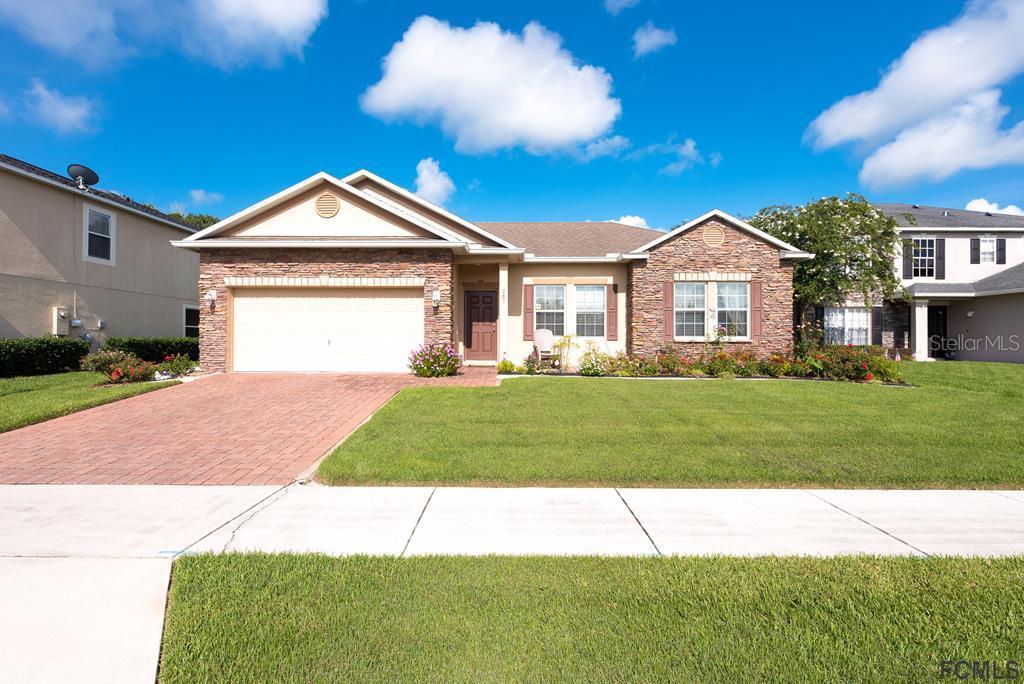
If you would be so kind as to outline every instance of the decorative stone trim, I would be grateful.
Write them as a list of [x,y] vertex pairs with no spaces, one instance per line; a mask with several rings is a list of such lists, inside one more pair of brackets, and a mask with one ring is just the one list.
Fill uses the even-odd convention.
[[711,282],[720,281],[748,282],[752,279],[750,273],[722,273],[712,271],[708,272],[684,273],[674,273],[674,280],[678,282],[683,281]]
[[334,277],[322,276],[314,278],[278,277],[239,277],[229,276],[224,278],[224,284],[229,287],[328,287],[351,288],[390,288],[423,287],[426,281],[424,277],[403,277],[387,278],[365,277]]

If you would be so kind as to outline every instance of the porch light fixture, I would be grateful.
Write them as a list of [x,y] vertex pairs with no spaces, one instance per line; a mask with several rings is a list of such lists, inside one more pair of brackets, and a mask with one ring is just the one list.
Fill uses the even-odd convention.
[[434,309],[438,309],[440,305],[441,294],[439,290],[434,290],[432,294],[432,305]]
[[966,314],[967,318],[972,318],[974,315],[974,310],[968,310]]
[[204,297],[204,301],[211,307],[216,303],[217,299],[217,290],[208,290]]

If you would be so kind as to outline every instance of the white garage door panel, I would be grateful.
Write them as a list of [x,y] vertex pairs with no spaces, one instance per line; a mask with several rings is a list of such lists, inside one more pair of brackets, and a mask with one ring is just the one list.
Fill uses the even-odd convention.
[[405,372],[409,351],[423,343],[424,302],[422,289],[390,288],[346,289],[316,289],[269,288],[235,290],[233,298],[233,368],[237,371],[333,371],[356,372]]

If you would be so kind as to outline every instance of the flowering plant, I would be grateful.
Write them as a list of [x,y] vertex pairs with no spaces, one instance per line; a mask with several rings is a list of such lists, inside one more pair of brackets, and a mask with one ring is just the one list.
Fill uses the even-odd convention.
[[457,354],[455,348],[450,344],[426,344],[411,352],[409,359],[409,367],[413,374],[420,377],[442,377],[456,375],[463,362],[463,358]]
[[182,354],[176,355],[166,355],[163,362],[158,365],[158,369],[162,372],[174,377],[187,375],[192,371],[196,364],[189,356]]

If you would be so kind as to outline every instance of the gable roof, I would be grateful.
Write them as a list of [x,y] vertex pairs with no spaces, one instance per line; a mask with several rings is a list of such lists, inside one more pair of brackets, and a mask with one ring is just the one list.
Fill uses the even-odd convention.
[[432,211],[475,233],[479,234],[507,248],[515,248],[516,246],[481,228],[480,224],[472,223],[421,197],[365,169],[361,169],[341,179],[342,182],[352,184],[364,179],[369,180],[428,210]]
[[680,226],[633,250],[633,253],[646,252],[671,239],[713,218],[723,221],[760,239],[784,251],[782,257],[799,261],[812,259],[814,255],[803,251],[754,227],[748,223],[717,209],[713,209],[701,216]]
[[455,243],[463,243],[462,239],[433,221],[413,213],[396,204],[363,192],[323,171],[316,174],[249,207],[191,236],[182,242],[192,244],[208,240],[254,216],[264,212],[285,202],[322,183],[331,185],[343,194],[360,199],[373,205],[390,215],[417,226],[446,242]]
[[636,227],[614,222],[577,222],[481,222],[476,225],[509,242],[525,249],[530,254],[540,257],[604,257],[610,254],[627,253],[661,235],[663,231]]
[[112,205],[117,205],[134,213],[194,234],[196,229],[148,205],[137,203],[130,198],[116,193],[92,187],[85,191],[80,189],[75,181],[69,178],[5,154],[0,154],[0,167],[31,178],[77,193],[94,201]]
[[873,203],[873,206],[885,214],[894,218],[900,227],[927,228],[1017,228],[1024,231],[1024,216],[975,211],[900,203]]

